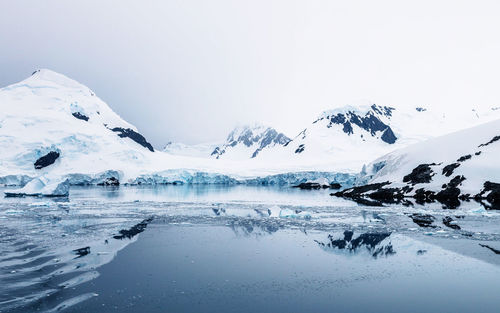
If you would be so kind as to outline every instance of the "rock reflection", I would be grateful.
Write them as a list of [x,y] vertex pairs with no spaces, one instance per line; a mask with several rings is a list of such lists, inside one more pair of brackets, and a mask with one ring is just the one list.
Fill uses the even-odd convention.
[[390,237],[391,233],[389,232],[367,233],[362,234],[355,238],[354,237],[354,232],[350,230],[347,230],[343,232],[344,238],[335,239],[333,235],[328,235],[328,240],[326,243],[315,240],[316,243],[325,250],[329,250],[333,249],[344,250],[354,254],[358,253],[362,251],[367,251],[372,257],[376,258],[382,256],[388,256],[393,255],[396,253],[393,248],[392,244],[390,241],[384,244],[384,241]]
[[146,219],[139,223],[133,226],[129,229],[128,230],[124,229],[120,230],[118,235],[113,236],[114,240],[115,239],[121,240],[126,238],[129,239],[133,238],[133,237],[142,232],[146,229],[147,225],[151,222],[153,218],[152,217],[147,219]]

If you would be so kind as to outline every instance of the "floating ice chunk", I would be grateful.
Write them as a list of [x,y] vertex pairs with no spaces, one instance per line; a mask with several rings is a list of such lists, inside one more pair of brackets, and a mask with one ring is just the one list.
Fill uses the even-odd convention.
[[482,214],[486,213],[486,209],[483,207],[479,207],[479,208],[472,210],[471,213]]
[[46,186],[42,189],[42,195],[44,196],[57,197],[64,197],[69,195],[69,191],[70,185],[68,180],[65,180],[61,182],[56,182],[48,185]]
[[268,209],[268,213],[270,217],[280,217],[281,208],[278,206],[273,206]]
[[50,180],[45,177],[40,177],[34,179],[28,183],[23,188],[5,191],[5,196],[10,197],[36,196],[57,197],[63,197],[69,195],[69,189],[70,185],[67,179],[62,181],[58,180]]
[[279,214],[279,217],[282,218],[295,218],[310,219],[311,217],[311,213],[307,211],[300,211],[288,209],[282,209]]
[[42,201],[38,202],[34,202],[28,205],[31,207],[49,207],[54,203],[52,202],[45,201]]

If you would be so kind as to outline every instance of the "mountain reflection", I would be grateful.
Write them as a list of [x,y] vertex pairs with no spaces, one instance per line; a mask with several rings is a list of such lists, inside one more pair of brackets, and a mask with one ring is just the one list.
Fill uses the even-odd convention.
[[354,232],[350,230],[346,230],[343,234],[343,238],[335,239],[333,235],[328,235],[328,241],[326,242],[314,241],[321,247],[326,250],[344,250],[354,254],[363,251],[367,251],[372,257],[376,258],[380,256],[388,256],[393,255],[396,253],[393,248],[392,244],[389,240],[385,245],[383,241],[390,237],[391,233],[389,232],[366,233],[362,234],[355,238],[354,237]]
[[240,235],[247,236],[254,235],[259,236],[272,234],[283,228],[283,225],[279,224],[278,222],[269,220],[265,221],[257,220],[237,220],[231,222],[228,226],[232,229],[235,234]]

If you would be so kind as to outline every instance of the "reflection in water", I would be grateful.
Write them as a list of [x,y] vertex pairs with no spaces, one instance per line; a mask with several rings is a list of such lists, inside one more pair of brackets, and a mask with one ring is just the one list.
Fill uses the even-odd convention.
[[250,236],[251,235],[260,236],[272,234],[285,227],[277,220],[264,220],[244,219],[240,219],[231,221],[228,226],[231,228],[236,235]]
[[390,232],[368,233],[364,233],[353,239],[354,232],[350,230],[346,230],[343,235],[344,235],[344,239],[334,239],[333,235],[328,235],[329,242],[325,243],[315,240],[323,249],[336,249],[349,251],[351,253],[358,253],[366,248],[367,251],[375,258],[382,256],[388,256],[393,255],[396,253],[393,248],[392,244],[389,240],[388,244],[383,244],[384,240],[390,237],[391,233]]
[[120,235],[116,235],[112,237],[115,239],[121,240],[126,238],[131,239],[138,234],[144,231],[149,223],[154,219],[151,217],[147,219],[146,219],[139,223],[133,226],[129,229],[123,229],[119,231]]
[[87,247],[81,248],[79,248],[72,251],[77,255],[75,258],[80,258],[89,254],[90,254],[90,248],[88,245]]
[[[180,266],[185,266],[185,272],[172,274],[190,274],[195,264],[222,264],[210,258],[220,255],[224,262],[234,256],[234,278],[251,272],[238,282],[242,284],[255,277],[252,272],[263,270],[261,278],[265,281],[275,273],[274,279],[283,285],[290,283],[282,278],[294,276],[281,274],[289,266],[297,274],[299,265],[303,275],[298,285],[303,286],[303,281],[311,281],[314,288],[324,277],[324,271],[316,271],[321,266],[328,267],[333,256],[322,251],[342,251],[348,254],[368,253],[369,259],[398,254],[381,262],[369,262],[370,266],[385,267],[396,264],[406,264],[405,260],[425,253],[426,257],[419,257],[417,262],[426,262],[436,257],[427,245],[415,245],[410,250],[400,234],[432,234],[432,238],[447,238],[457,218],[461,226],[473,240],[486,240],[488,245],[479,246],[475,241],[474,247],[483,251],[486,257],[498,258],[496,252],[500,238],[500,215],[471,208],[449,218],[440,213],[441,209],[426,208],[425,214],[412,214],[412,219],[431,227],[417,228],[401,207],[373,208],[361,208],[343,200],[331,197],[324,191],[315,192],[269,187],[221,186],[91,187],[72,188],[69,199],[0,199],[0,312],[17,307],[19,312],[41,310],[64,309],[91,297],[97,299],[93,287],[85,293],[81,290],[83,283],[97,280],[102,265],[112,260],[118,251],[137,239],[139,234],[147,229],[157,232],[157,227],[151,229],[152,215],[156,225],[191,225],[185,228],[177,227],[169,233],[168,239],[178,236],[164,252],[169,258],[178,257]],[[368,262],[362,258],[346,258],[338,252],[336,270],[344,264],[343,273],[361,273]],[[207,258],[207,262],[185,263],[185,255],[191,255],[194,251]],[[281,210],[293,213],[310,211],[311,219],[297,218],[292,214],[280,214]],[[210,225],[202,235],[197,231],[188,232],[192,225]],[[155,262],[155,257],[149,257],[151,250],[145,250],[136,258]],[[201,268],[191,288],[199,286],[198,278],[206,274],[206,268]],[[227,288],[227,281],[222,280],[221,290],[242,290],[237,288]],[[254,262],[241,262],[242,258],[261,258]],[[175,286],[167,286],[171,292],[184,291]],[[447,227],[443,230],[431,225],[440,225],[441,219]],[[260,266],[267,263],[274,256],[274,266]],[[366,233],[366,229],[387,230]],[[184,237],[187,233],[192,234],[191,241]],[[310,278],[317,272],[316,282]],[[136,264],[135,258],[126,265]],[[202,291],[213,290],[206,286]],[[143,277],[149,283],[150,276]],[[139,235],[148,238],[148,233]],[[175,294],[174,299],[183,299]],[[266,253],[252,253],[259,250]],[[279,290],[293,290],[284,287]]]

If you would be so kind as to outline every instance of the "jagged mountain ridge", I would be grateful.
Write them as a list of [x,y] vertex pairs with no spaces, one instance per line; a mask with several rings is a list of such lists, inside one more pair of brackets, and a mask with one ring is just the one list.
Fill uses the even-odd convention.
[[365,114],[360,114],[355,110],[326,112],[322,114],[325,115],[314,122],[315,123],[324,119],[329,120],[327,127],[330,128],[335,124],[342,125],[342,129],[346,134],[350,135],[354,134],[353,124],[368,132],[371,136],[375,136],[381,132],[380,139],[389,144],[395,143],[397,139],[390,126],[383,121],[381,117],[385,117],[386,119],[390,119],[395,108],[373,104]]
[[253,126],[236,127],[228,136],[225,143],[221,146],[217,146],[210,155],[218,159],[222,157],[233,157],[236,155],[243,156],[247,156],[247,158],[256,158],[262,150],[274,147],[285,146],[291,139],[282,133],[280,133],[273,128],[260,125],[255,125]]

